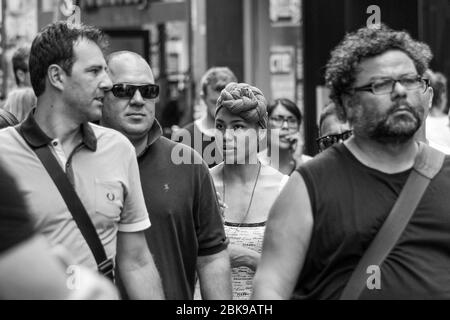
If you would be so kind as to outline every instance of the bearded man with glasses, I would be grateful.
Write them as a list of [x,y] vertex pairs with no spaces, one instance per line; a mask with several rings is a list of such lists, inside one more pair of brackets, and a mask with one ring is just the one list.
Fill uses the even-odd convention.
[[[412,39],[406,32],[399,32],[382,25],[377,28],[364,28],[346,35],[343,41],[332,51],[326,72],[326,82],[331,91],[331,98],[352,127],[353,135],[343,143],[336,144],[299,168],[292,176],[272,208],[266,231],[262,256],[254,281],[254,299],[331,299],[348,298],[346,294],[354,289],[352,298],[369,299],[450,299],[450,280],[446,266],[450,265],[449,211],[450,199],[445,190],[450,190],[450,158],[418,141],[417,134],[427,114],[434,93],[423,76],[432,57],[429,47]],[[383,255],[374,266],[361,263],[362,269],[357,267],[374,239],[388,217],[409,177],[416,178],[425,172],[415,162],[437,167],[423,194],[414,198],[419,204],[398,212],[407,217],[403,228],[394,231],[400,216],[389,230],[399,235],[390,247],[382,251]],[[346,287],[355,269],[363,270],[351,288]],[[374,243],[385,243],[389,237],[381,236]],[[430,158],[442,160],[439,164],[430,163]],[[428,152],[429,160],[423,161],[424,151]],[[420,184],[408,184],[412,190]],[[405,203],[412,202],[405,196]]]
[[[155,116],[155,103],[159,93],[151,68],[140,55],[128,51],[114,52],[107,59],[109,72],[113,85],[110,91],[106,92],[101,124],[122,132],[134,145],[139,165],[142,187],[152,226],[146,233],[147,243],[161,275],[164,292],[167,300],[193,300],[196,274],[198,274],[203,299],[231,299],[231,271],[227,248],[228,244],[225,234],[220,209],[213,182],[206,164],[198,153],[188,146],[174,142],[162,136],[162,129]],[[185,154],[190,162],[181,164],[177,162],[178,150]]]

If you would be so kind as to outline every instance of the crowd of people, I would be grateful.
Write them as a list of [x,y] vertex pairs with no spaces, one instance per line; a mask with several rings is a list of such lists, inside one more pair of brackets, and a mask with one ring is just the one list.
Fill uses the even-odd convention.
[[[165,137],[154,111],[160,91],[148,61],[137,53],[122,50],[104,57],[105,40],[102,32],[94,27],[58,21],[41,30],[30,47],[19,48],[13,59],[17,88],[9,94],[0,111],[0,297],[4,299],[166,299],[170,300],[293,299],[412,299],[449,298],[450,281],[445,267],[450,261],[450,220],[447,213],[450,203],[445,193],[450,184],[450,137],[445,75],[428,70],[432,54],[428,46],[388,27],[362,28],[347,35],[331,53],[324,77],[332,100],[320,113],[317,144],[320,153],[314,157],[303,154],[302,111],[296,103],[284,98],[270,102],[255,85],[240,82],[228,67],[213,67],[202,76],[200,98],[207,109],[201,118],[174,133],[171,140]],[[382,277],[369,287],[366,270],[376,266]]]

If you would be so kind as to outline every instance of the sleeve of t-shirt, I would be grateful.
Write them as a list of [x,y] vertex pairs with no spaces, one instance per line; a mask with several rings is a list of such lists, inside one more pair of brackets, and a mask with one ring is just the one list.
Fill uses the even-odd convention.
[[151,225],[143,194],[137,160],[134,149],[130,149],[128,160],[128,182],[126,188],[125,198],[120,220],[119,227],[119,232],[136,232],[148,229]]
[[207,166],[203,164],[200,171],[200,185],[196,187],[197,192],[195,208],[198,210],[195,213],[196,221],[195,221],[198,232],[199,251],[198,256],[205,256],[215,254],[226,249],[228,245],[228,241],[226,237],[221,216],[215,188],[212,178],[209,173]]
[[20,193],[12,177],[4,169],[0,167],[0,254],[31,237],[33,234],[33,227],[31,219],[28,215],[27,207],[24,198]]

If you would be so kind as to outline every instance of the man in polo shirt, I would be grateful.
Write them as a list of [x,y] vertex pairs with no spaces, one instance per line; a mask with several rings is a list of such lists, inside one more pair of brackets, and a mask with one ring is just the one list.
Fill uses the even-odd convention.
[[48,146],[65,172],[89,215],[103,245],[108,258],[116,260],[120,276],[131,299],[163,298],[160,278],[145,242],[144,232],[150,225],[140,183],[139,174],[133,146],[120,133],[88,123],[100,119],[103,105],[104,92],[111,89],[111,81],[106,72],[107,67],[102,51],[102,32],[92,27],[70,25],[64,22],[57,22],[46,27],[33,41],[29,63],[32,86],[37,97],[37,106],[19,128],[8,128],[0,132],[0,158],[16,180],[33,216],[35,228],[47,237],[51,244],[64,246],[78,264],[97,269],[94,257],[58,190],[32,148]]
[[[159,93],[159,88],[155,84],[152,72],[146,61],[140,56],[131,52],[124,51],[114,53],[107,59],[110,76],[113,83],[113,89],[106,94],[101,124],[115,129],[126,135],[136,148],[144,195],[153,225],[152,232],[146,232],[149,246],[161,275],[165,294],[168,299],[193,299],[196,270],[198,274],[203,299],[231,299],[231,285],[230,266],[226,239],[213,183],[206,165],[195,151],[189,147],[169,140],[161,136],[162,130],[155,117],[155,100]],[[175,165],[171,154],[180,149],[191,156],[191,164]]]

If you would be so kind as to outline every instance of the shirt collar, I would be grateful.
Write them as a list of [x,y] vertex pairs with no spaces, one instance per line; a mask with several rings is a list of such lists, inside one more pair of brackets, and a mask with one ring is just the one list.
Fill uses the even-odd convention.
[[158,140],[160,139],[163,133],[162,128],[158,121],[157,122],[156,118],[148,134],[147,143],[146,147],[145,148],[138,156],[138,158],[144,155],[151,146],[152,145]]
[[[34,117],[35,108],[29,114],[25,120],[19,125],[19,128],[28,144],[29,144],[35,148],[41,147],[51,143],[52,139],[46,135],[44,131],[40,128]],[[89,123],[82,123],[81,126],[81,132],[84,145],[90,150],[95,152],[97,148],[97,139],[93,130]]]

